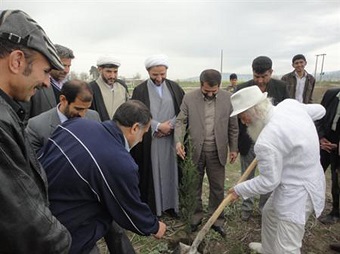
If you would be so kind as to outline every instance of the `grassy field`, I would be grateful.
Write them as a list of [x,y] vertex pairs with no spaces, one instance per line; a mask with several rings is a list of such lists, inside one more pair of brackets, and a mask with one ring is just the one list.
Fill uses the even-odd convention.
[[[261,223],[261,217],[256,203],[254,211],[251,218],[248,222],[244,222],[240,219],[241,203],[240,201],[225,208],[224,212],[226,219],[224,227],[227,233],[226,239],[222,239],[218,234],[211,230],[206,235],[200,247],[201,253],[208,254],[220,254],[224,253],[237,254],[243,254],[251,253],[247,245],[253,241],[260,241]],[[198,232],[191,234],[188,239],[183,232],[183,222],[179,220],[175,220],[168,217],[163,217],[160,219],[167,224],[167,232],[164,238],[160,240],[150,237],[142,237],[130,232],[127,233],[137,253],[142,254],[174,253],[179,241],[189,245]],[[306,232],[303,240],[302,253],[307,254],[334,253],[328,247],[329,243],[333,242],[340,241],[340,222],[334,225],[328,226],[322,224],[313,216],[311,216],[306,226]],[[226,165],[226,175],[225,188],[226,190],[235,184],[240,176],[240,164],[238,159],[233,165],[229,164]],[[314,95],[314,100],[316,103],[320,102],[325,90],[331,87],[340,87],[340,83],[330,83],[324,82],[316,86]],[[326,170],[327,183],[326,204],[324,214],[326,214],[331,210],[331,196],[329,188],[330,184],[330,170]],[[203,202],[205,207],[207,207],[208,201],[208,186],[207,179],[205,179],[203,190]],[[182,87],[187,91],[195,87],[199,87],[199,83],[187,83]],[[101,253],[108,253],[106,249],[105,244],[101,241]],[[207,221],[203,221],[203,225]]]

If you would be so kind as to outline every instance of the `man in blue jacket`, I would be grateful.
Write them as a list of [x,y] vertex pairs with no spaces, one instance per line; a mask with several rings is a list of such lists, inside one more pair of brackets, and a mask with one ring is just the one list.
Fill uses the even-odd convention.
[[46,172],[49,184],[49,196],[52,212],[70,232],[72,237],[72,244],[70,253],[93,253],[97,241],[105,235],[113,219],[124,228],[141,235],[155,234],[155,238],[161,238],[165,233],[166,225],[158,220],[147,205],[141,201],[138,185],[139,181],[138,167],[128,151],[138,143],[142,141],[143,136],[150,128],[151,114],[145,105],[139,101],[131,100],[121,105],[117,110],[112,120],[101,123],[85,119],[72,119],[58,127],[43,150],[39,159]]

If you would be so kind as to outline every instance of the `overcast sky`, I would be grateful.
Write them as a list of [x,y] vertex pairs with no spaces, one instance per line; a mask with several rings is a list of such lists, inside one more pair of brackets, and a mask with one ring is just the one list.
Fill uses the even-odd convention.
[[[25,11],[42,26],[53,42],[72,48],[76,56],[71,69],[77,72],[88,72],[91,66],[96,64],[97,58],[103,55],[109,55],[120,59],[121,63],[119,74],[128,78],[140,73],[144,79],[148,76],[143,63],[148,56],[161,53],[168,55],[170,64],[167,78],[180,79],[198,76],[202,70],[209,68],[221,70],[221,50],[223,50],[223,72],[233,72],[245,74],[251,73],[251,61],[259,55],[269,56],[273,61],[274,74],[279,75],[292,71],[291,62],[292,56],[301,53],[306,56],[308,64],[306,68],[309,73],[314,74],[316,55],[325,53],[324,71],[340,70],[340,0],[293,0],[249,1],[207,0],[203,1],[191,0],[134,0],[78,1],[62,0],[56,1],[46,0],[42,1],[20,0],[0,0],[1,9],[20,9]],[[317,74],[320,71],[322,57],[319,57]]]

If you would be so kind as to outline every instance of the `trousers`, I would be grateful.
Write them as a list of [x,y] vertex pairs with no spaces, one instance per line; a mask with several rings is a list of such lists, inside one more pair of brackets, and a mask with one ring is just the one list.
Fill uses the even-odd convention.
[[[196,192],[197,203],[197,207],[193,216],[192,224],[198,224],[202,220],[203,216],[202,194],[202,190],[203,178],[206,171],[209,183],[209,214],[211,215],[217,208],[224,198],[225,167],[225,166],[220,163],[217,150],[214,151],[202,151],[197,167],[199,175],[199,181],[198,186]],[[224,222],[224,214],[222,212],[214,224],[216,226],[223,226]]]
[[[254,150],[254,144],[252,144],[247,154],[245,155],[240,154],[241,169],[241,173],[243,174],[251,163],[255,158],[256,156]],[[242,201],[242,205],[241,208],[243,212],[247,212],[248,213],[252,212],[254,204],[254,198],[252,197],[253,198],[249,198]],[[260,195],[259,206],[261,212],[265,204],[271,193],[267,193],[267,194]],[[254,178],[255,174],[255,170],[254,169],[250,175],[249,174],[248,180]]]
[[[262,249],[264,254],[300,254],[300,249],[302,245],[302,240],[304,235],[305,229],[305,225],[295,223],[282,220],[279,219],[276,214],[273,205],[273,195],[271,195],[267,201],[263,209],[262,214],[262,227],[261,231]],[[313,211],[313,207],[312,202],[310,197],[308,196],[306,203],[305,214],[306,212],[306,221]]]

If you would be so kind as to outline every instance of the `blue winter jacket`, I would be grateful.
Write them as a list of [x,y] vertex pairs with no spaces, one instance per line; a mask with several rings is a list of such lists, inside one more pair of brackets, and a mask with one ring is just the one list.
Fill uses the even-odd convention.
[[44,148],[39,158],[47,175],[49,187],[49,197],[52,212],[70,232],[72,237],[72,244],[70,253],[85,253],[90,251],[98,240],[105,235],[113,219],[122,227],[141,235],[149,235],[158,231],[159,226],[157,217],[153,215],[148,205],[140,200],[138,167],[129,153],[125,148],[125,140],[122,132],[113,121],[98,122],[86,119],[72,119],[57,128]]

